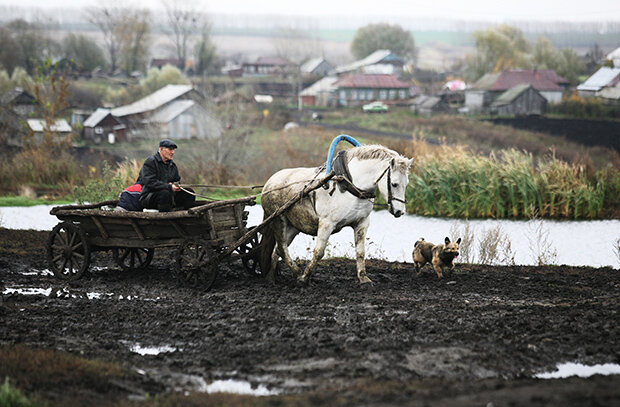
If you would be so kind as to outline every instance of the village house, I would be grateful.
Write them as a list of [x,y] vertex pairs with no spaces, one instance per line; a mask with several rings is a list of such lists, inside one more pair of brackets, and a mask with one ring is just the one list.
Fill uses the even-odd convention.
[[306,76],[323,77],[325,76],[334,69],[334,66],[330,63],[323,57],[317,57],[309,60],[302,64],[300,68],[301,73]]
[[371,101],[383,101],[387,104],[406,104],[413,95],[411,93],[411,85],[398,79],[395,75],[377,74],[349,74],[338,79],[333,85],[336,89],[336,99],[338,106],[360,106]]
[[539,115],[546,113],[547,101],[538,91],[528,84],[520,84],[506,91],[497,97],[492,103],[489,109],[490,113],[502,116],[530,115],[534,114]]
[[443,98],[439,96],[419,95],[411,102],[411,110],[420,115],[429,117],[438,114],[444,114],[450,112],[450,107],[447,101]]
[[125,136],[126,125],[120,121],[120,119],[112,115],[110,109],[103,108],[99,108],[83,122],[83,137],[88,140],[98,144],[106,140],[111,143],[118,141],[126,141]]
[[27,119],[27,123],[28,127],[34,136],[35,143],[40,144],[43,138],[44,133],[46,130],[50,132],[55,134],[57,140],[61,140],[65,139],[71,135],[72,129],[68,122],[64,119],[56,119],[53,124],[48,127],[44,119]]
[[307,88],[303,89],[300,95],[302,105],[307,106],[328,106],[332,104],[336,88],[334,84],[339,78],[335,76],[327,76],[320,79]]
[[38,105],[36,99],[29,93],[21,88],[17,87],[4,93],[0,98],[0,142],[11,145],[18,146],[22,144],[22,138],[27,130],[25,120],[33,116]]
[[364,58],[349,64],[342,65],[335,68],[333,72],[329,73],[339,76],[354,73],[379,74],[387,74],[399,76],[402,72],[404,61],[389,50],[382,49],[384,50],[378,50]]
[[283,58],[277,57],[259,57],[254,63],[247,62],[242,64],[242,76],[280,76],[285,74],[290,71],[295,71],[299,68],[295,64]]
[[585,97],[593,97],[601,95],[601,92],[604,95],[615,92],[611,90],[606,89],[612,89],[620,84],[620,67],[616,67],[612,68],[608,67],[602,67],[598,70],[584,82],[577,86],[577,90],[580,96]]
[[560,103],[564,91],[569,82],[568,80],[560,76],[554,70],[510,70],[496,73],[486,74],[465,91],[465,106],[469,112],[478,112],[487,110],[496,98],[503,93],[513,88],[518,85],[526,84],[530,85],[535,89],[550,103]]
[[203,97],[190,85],[168,85],[155,92],[131,104],[111,109],[99,109],[84,122],[84,137],[94,141],[105,139],[116,141],[129,141],[149,139],[171,138],[177,140],[197,138],[202,139],[210,137],[218,137],[221,131],[219,123],[215,117],[204,109],[201,103]]

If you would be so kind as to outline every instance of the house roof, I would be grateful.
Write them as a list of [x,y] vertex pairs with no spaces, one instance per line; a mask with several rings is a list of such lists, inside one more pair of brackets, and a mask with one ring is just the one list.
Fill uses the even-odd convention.
[[333,86],[340,88],[409,88],[411,85],[400,80],[394,75],[376,74],[350,74],[343,77],[335,82]]
[[[67,133],[72,131],[71,127],[65,119],[58,119],[49,129],[54,132]],[[45,125],[45,120],[41,119],[28,119],[27,122],[29,127],[35,132],[43,132]]]
[[4,93],[0,98],[0,105],[3,105],[11,103],[24,104],[31,104],[35,103],[35,98],[26,91],[19,87],[16,87]]
[[321,57],[317,57],[309,60],[303,64],[302,64],[300,68],[301,72],[307,73],[311,73],[320,66],[323,62],[327,62],[325,58]]
[[530,84],[519,84],[501,94],[493,101],[492,106],[500,106],[512,103],[515,100],[522,94],[528,90],[528,89],[533,88]]
[[103,108],[99,108],[94,112],[84,121],[83,126],[86,127],[94,127],[98,125],[109,113],[110,115],[110,109]]
[[620,68],[616,68],[602,67],[584,82],[577,86],[577,90],[586,91],[598,91],[607,86],[613,86],[612,82],[616,79],[620,77]]
[[535,89],[539,91],[562,91],[565,89],[559,84],[566,84],[568,81],[551,70],[511,70],[495,73],[486,74],[472,86],[472,90],[505,91],[512,88],[517,85],[522,84],[529,84]]
[[441,98],[436,96],[428,96],[427,98],[423,100],[423,102],[418,105],[419,108],[426,109],[431,109],[437,105],[441,102]]
[[613,61],[614,67],[620,68],[620,47],[619,47],[608,54],[607,53],[606,59]]
[[253,65],[265,65],[282,66],[289,65],[292,63],[291,62],[283,58],[279,57],[259,57]]
[[391,50],[383,49],[374,52],[362,59],[349,64],[336,67],[335,73],[339,74],[354,71],[366,66],[377,64],[381,62],[396,61],[402,62],[402,60],[392,53]]
[[338,79],[338,77],[332,76],[327,76],[315,82],[307,88],[303,89],[300,95],[303,96],[313,96],[319,93],[324,92],[329,92],[337,88],[333,85]]
[[192,100],[178,100],[171,103],[154,113],[148,120],[149,122],[154,123],[167,123],[171,121],[195,105],[195,102]]
[[191,85],[168,85],[153,93],[131,104],[115,108],[111,112],[113,116],[120,117],[136,114],[149,112],[155,110],[189,92],[193,89]]

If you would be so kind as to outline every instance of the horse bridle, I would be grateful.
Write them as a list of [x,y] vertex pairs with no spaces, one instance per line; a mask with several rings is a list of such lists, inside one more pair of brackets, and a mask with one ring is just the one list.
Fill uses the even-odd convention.
[[394,197],[392,192],[391,173],[391,164],[388,164],[387,168],[380,175],[375,182],[375,184],[379,184],[378,183],[387,172],[387,183],[388,189],[387,204],[388,208],[392,208],[392,201],[395,201],[400,202],[406,205],[407,204],[407,200]]

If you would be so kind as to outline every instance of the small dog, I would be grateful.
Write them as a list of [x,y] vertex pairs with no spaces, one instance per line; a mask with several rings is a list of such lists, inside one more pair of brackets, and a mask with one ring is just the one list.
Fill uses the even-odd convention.
[[453,261],[459,254],[459,245],[461,241],[461,238],[457,238],[456,242],[451,242],[447,236],[445,239],[445,244],[437,245],[427,242],[422,238],[414,244],[414,249],[412,254],[415,267],[418,276],[420,276],[422,267],[427,263],[431,263],[439,278],[443,278],[443,272],[447,266],[451,271],[454,267]]

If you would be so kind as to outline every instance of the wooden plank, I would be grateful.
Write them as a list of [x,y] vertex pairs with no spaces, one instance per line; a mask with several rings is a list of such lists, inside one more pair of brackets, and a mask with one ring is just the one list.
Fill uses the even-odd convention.
[[208,223],[210,226],[209,231],[211,239],[215,239],[218,237],[216,229],[212,210],[208,210],[206,213],[206,218],[208,219]]
[[82,205],[66,205],[54,207],[51,209],[50,214],[55,215],[59,211],[63,210],[64,211],[68,210],[81,209],[89,209],[100,208],[104,206],[116,206],[120,200],[116,200],[112,200],[104,201],[97,203]]
[[109,236],[107,232],[103,226],[100,220],[96,217],[92,216],[90,218],[96,226],[100,233],[102,237],[106,238],[110,237]]
[[138,236],[140,240],[145,240],[145,236],[135,219],[130,219],[131,225]]
[[214,202],[207,204],[191,208],[187,211],[191,214],[199,214],[219,207],[226,206],[235,205],[233,204],[256,205],[255,197],[246,197],[235,199]]
[[178,223],[172,220],[169,221],[169,222],[181,237],[185,238],[189,237],[188,236]]

